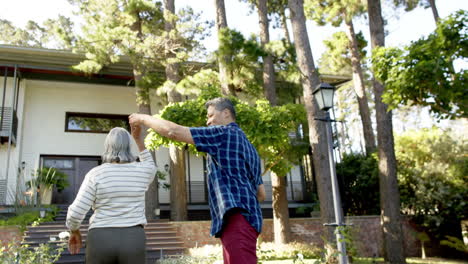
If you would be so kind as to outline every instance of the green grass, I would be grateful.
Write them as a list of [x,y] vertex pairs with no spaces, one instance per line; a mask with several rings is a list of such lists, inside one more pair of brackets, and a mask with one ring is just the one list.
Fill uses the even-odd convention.
[[[260,261],[257,263],[266,264],[289,264],[294,263],[292,259],[288,259],[286,260],[278,260],[264,261]],[[316,260],[314,259],[305,259],[301,262],[295,262],[299,264],[299,263],[310,264],[314,264]]]
[[[466,261],[437,258],[428,258],[424,259],[418,258],[408,258],[406,259],[408,264],[461,264],[468,264],[468,262]],[[359,258],[355,259],[354,264],[382,264],[384,263],[383,258]]]
[[[468,261],[454,260],[445,259],[439,258],[428,258],[424,259],[418,258],[407,258],[407,263],[410,264],[468,264]],[[353,263],[356,264],[383,264],[383,258],[356,258]],[[286,264],[293,263],[292,258],[287,260],[278,260],[264,261],[258,262],[264,264]],[[308,264],[315,264],[316,259],[306,259],[301,263]],[[302,262],[297,262],[300,263]]]

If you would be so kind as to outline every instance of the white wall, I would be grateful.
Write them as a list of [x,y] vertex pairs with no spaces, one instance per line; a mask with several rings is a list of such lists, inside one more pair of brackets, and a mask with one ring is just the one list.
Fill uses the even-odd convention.
[[[7,189],[6,200],[7,204],[12,204],[14,201],[14,197],[17,178],[19,174],[20,161],[19,160],[21,145],[20,139],[22,135],[22,129],[23,127],[21,122],[23,115],[25,83],[20,81],[18,97],[17,115],[18,119],[17,138],[17,142],[15,145],[6,143],[0,145],[0,179],[7,180],[7,184],[6,189]],[[13,107],[16,102],[13,97],[14,79],[12,78],[7,78],[4,102],[4,107]],[[3,77],[2,79],[2,85],[0,91],[0,108],[3,100]],[[4,203],[1,200],[0,203]]]
[[[30,177],[31,172],[39,166],[40,155],[71,155],[96,156],[101,155],[106,134],[70,132],[65,132],[65,112],[77,112],[127,115],[138,111],[135,101],[134,87],[88,84],[31,80],[22,80],[21,85],[18,113],[19,121],[18,137],[20,144],[13,149],[11,157],[9,179],[8,183],[11,196],[12,198],[16,187],[16,181],[17,169],[22,161],[26,162],[25,176],[27,181]],[[191,180],[196,181],[203,181],[203,167],[202,158],[190,154]],[[164,172],[164,165],[169,163],[167,148],[162,148],[156,152],[158,169]],[[169,203],[169,191],[160,189],[160,203]],[[157,98],[153,98],[152,105],[152,113],[158,113],[160,109]],[[5,153],[4,146],[0,146],[0,168],[3,167]],[[296,167],[293,171],[293,180],[300,179],[300,171]],[[269,173],[263,177],[266,183],[270,182]],[[10,199],[7,203],[11,204],[14,200]]]

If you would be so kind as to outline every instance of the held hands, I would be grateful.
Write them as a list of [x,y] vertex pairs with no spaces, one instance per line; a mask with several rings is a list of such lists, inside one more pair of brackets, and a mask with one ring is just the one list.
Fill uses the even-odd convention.
[[149,115],[134,113],[129,116],[129,121],[130,125],[144,125],[144,119]]
[[79,229],[69,232],[71,233],[69,238],[68,245],[69,252],[73,255],[79,253],[80,250],[82,246],[82,238]]
[[129,120],[131,128],[131,134],[135,141],[137,145],[140,152],[144,150],[145,148],[144,143],[144,139],[141,132],[144,119],[147,115],[134,113],[129,116]]
[[131,134],[132,136],[135,140],[137,142],[141,140],[141,125],[137,124],[132,124],[130,125],[131,129]]

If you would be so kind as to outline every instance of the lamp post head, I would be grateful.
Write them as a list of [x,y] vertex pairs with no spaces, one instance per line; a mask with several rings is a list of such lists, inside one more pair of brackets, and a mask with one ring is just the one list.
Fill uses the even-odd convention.
[[333,100],[335,87],[327,83],[320,83],[313,92],[314,97],[318,104],[320,109],[324,111],[328,111],[329,109],[333,107]]

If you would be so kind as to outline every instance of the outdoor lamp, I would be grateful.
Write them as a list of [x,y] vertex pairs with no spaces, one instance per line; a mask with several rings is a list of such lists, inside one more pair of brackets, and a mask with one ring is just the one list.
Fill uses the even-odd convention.
[[165,171],[168,172],[169,172],[169,164],[165,164],[164,167]]
[[[333,99],[335,87],[327,83],[321,83],[313,92],[314,97],[320,109],[325,111],[325,118],[316,118],[314,119],[326,122],[326,139],[328,147],[328,154],[332,192],[333,203],[335,218],[335,223],[325,223],[324,226],[331,226],[338,228],[341,226],[345,226],[344,219],[342,212],[341,200],[336,172],[333,149],[333,133],[331,123],[336,121],[330,118],[330,113],[328,110],[333,107]],[[343,233],[335,231],[337,247],[339,254],[338,259],[340,264],[347,264],[348,262],[346,251],[346,245]]]
[[21,163],[21,169],[24,170],[26,165],[26,163],[27,162],[23,161]]
[[313,92],[313,94],[318,104],[320,109],[324,111],[328,111],[329,109],[333,107],[333,99],[335,87],[327,83],[321,83]]

